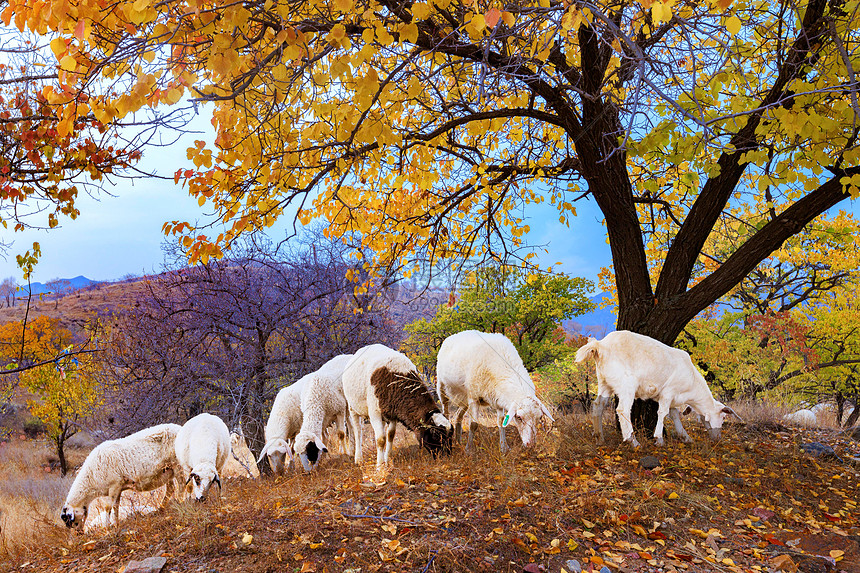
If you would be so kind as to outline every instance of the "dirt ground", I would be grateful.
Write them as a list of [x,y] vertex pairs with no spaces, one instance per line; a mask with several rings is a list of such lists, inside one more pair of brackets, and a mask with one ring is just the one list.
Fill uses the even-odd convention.
[[[585,418],[566,416],[531,450],[516,448],[506,456],[499,455],[497,437],[490,430],[480,433],[478,453],[470,455],[457,448],[452,456],[434,460],[402,437],[389,470],[376,474],[369,443],[365,450],[366,468],[358,468],[343,457],[332,456],[312,474],[293,472],[281,477],[226,479],[222,497],[204,504],[172,502],[168,509],[123,521],[118,528],[88,533],[68,532],[59,523],[43,545],[20,557],[0,564],[0,571],[119,572],[132,560],[163,555],[167,561],[164,571],[187,572],[459,572],[572,571],[574,559],[587,571],[658,572],[683,571],[815,571],[860,573],[858,471],[850,458],[860,456],[858,443],[833,431],[789,429],[776,425],[726,425],[722,441],[711,443],[702,430],[692,428],[692,445],[671,440],[662,448],[647,444],[635,450],[617,440],[597,447]],[[819,459],[802,452],[798,445],[811,440],[831,445],[841,459]],[[660,465],[648,471],[639,466],[645,455],[656,455]]]

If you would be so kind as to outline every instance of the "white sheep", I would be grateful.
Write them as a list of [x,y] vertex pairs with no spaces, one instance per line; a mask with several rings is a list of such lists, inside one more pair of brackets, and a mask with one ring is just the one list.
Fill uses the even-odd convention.
[[[631,442],[634,447],[640,445],[634,436],[630,416],[631,407],[635,398],[652,399],[658,402],[658,417],[654,435],[658,445],[662,445],[664,419],[671,409],[686,405],[701,415],[712,439],[719,440],[721,427],[727,415],[739,416],[730,408],[714,398],[703,377],[695,367],[686,351],[668,346],[647,336],[627,331],[614,331],[599,341],[591,339],[576,352],[575,362],[582,362],[591,357],[595,358],[598,383],[598,390],[593,411],[593,420],[602,442],[603,438],[602,418],[603,410],[615,394],[618,398],[617,414],[624,440]],[[676,411],[671,416],[679,433],[689,439],[681,424]]]
[[221,488],[220,474],[231,452],[231,441],[229,429],[219,417],[206,413],[202,413],[188,420],[181,428],[176,437],[175,446],[177,460],[182,470],[186,493],[190,489],[197,501],[205,501],[213,482]]
[[299,431],[302,423],[301,400],[301,395],[306,378],[302,378],[291,385],[281,389],[276,396],[265,430],[264,435],[266,442],[260,453],[257,463],[261,463],[262,459],[267,456],[272,471],[276,474],[283,474],[287,455],[292,460],[292,440]]
[[505,427],[512,421],[518,428],[524,446],[530,447],[536,438],[538,422],[545,415],[553,423],[553,418],[547,407],[536,397],[535,387],[516,349],[509,339],[502,334],[467,330],[447,337],[440,347],[437,360],[437,391],[443,406],[443,413],[449,417],[453,411],[457,440],[460,436],[462,419],[467,409],[471,417],[467,445],[468,451],[473,449],[473,436],[481,406],[488,406],[495,412],[499,433],[500,450],[504,453],[508,450],[505,435]]
[[429,389],[421,379],[415,366],[404,354],[380,344],[374,344],[358,350],[348,364],[343,374],[344,393],[349,409],[350,438],[355,444],[355,462],[360,465],[362,461],[362,431],[360,418],[368,418],[374,431],[377,449],[376,467],[380,468],[388,462],[398,422],[415,432],[420,444],[434,455],[450,451],[452,427],[449,421],[441,412]]
[[322,454],[328,452],[323,437],[324,431],[335,422],[337,435],[342,445],[345,440],[345,427],[347,407],[342,380],[343,371],[353,354],[338,355],[324,364],[319,370],[306,376],[307,380],[303,385],[301,396],[302,423],[300,430],[293,441],[293,451],[299,458],[305,470],[309,471],[314,468],[319,461]]
[[118,439],[105,441],[94,448],[84,461],[73,482],[61,512],[61,517],[67,527],[82,526],[86,520],[90,503],[98,497],[108,496],[107,513],[113,516],[113,524],[119,523],[119,506],[121,494],[125,490],[150,491],[166,484],[167,488],[160,507],[165,505],[175,491],[173,480],[175,471],[178,466],[174,444],[180,426],[176,424],[161,424]]
[[801,409],[797,411],[783,416],[783,420],[784,422],[806,427],[814,427],[818,425],[817,417],[815,412],[809,409]]

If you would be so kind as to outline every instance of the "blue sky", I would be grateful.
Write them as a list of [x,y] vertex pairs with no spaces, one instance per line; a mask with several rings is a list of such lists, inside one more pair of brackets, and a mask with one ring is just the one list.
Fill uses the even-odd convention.
[[[32,282],[43,282],[56,278],[70,278],[80,275],[96,280],[115,280],[129,274],[138,275],[161,270],[162,257],[161,246],[164,239],[161,228],[165,221],[177,219],[193,221],[204,212],[186,191],[173,183],[172,176],[176,169],[190,167],[185,150],[193,140],[203,138],[199,135],[187,137],[168,148],[152,149],[144,158],[141,167],[171,179],[167,180],[119,180],[115,186],[105,187],[114,197],[104,194],[98,200],[83,194],[77,201],[81,214],[76,221],[63,220],[61,227],[48,231],[30,231],[22,233],[2,232],[3,241],[15,240],[6,261],[0,258],[0,279],[11,276],[23,283],[22,274],[16,265],[14,255],[24,251],[35,241],[40,241],[42,258],[32,278]],[[601,214],[593,201],[581,201],[576,205],[578,216],[572,220],[570,228],[558,222],[558,212],[550,205],[531,206],[526,213],[530,218],[531,231],[527,240],[532,244],[544,245],[548,253],[538,250],[542,266],[562,262],[557,270],[596,281],[600,268],[608,264],[611,258]],[[282,235],[288,221],[275,227],[272,236],[278,238]]]

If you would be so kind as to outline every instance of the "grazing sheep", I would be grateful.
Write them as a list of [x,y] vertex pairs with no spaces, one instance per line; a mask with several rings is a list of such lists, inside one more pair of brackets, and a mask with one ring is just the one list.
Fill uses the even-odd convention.
[[[594,404],[593,421],[603,442],[602,413],[614,393],[618,398],[617,414],[624,440],[632,443],[636,448],[639,444],[634,435],[630,417],[631,408],[635,398],[652,399],[658,402],[658,418],[654,436],[658,445],[663,445],[663,426],[665,417],[673,409],[686,405],[703,417],[703,421],[713,440],[719,439],[721,427],[727,415],[739,416],[731,409],[714,398],[703,377],[695,367],[689,355],[685,351],[671,347],[649,337],[627,331],[617,331],[609,334],[600,341],[591,339],[576,352],[575,362],[582,362],[591,357],[595,358],[598,381],[598,394]],[[670,413],[679,433],[689,439],[682,427],[676,413]]]
[[283,388],[279,391],[274,401],[264,434],[266,442],[260,453],[257,463],[261,463],[263,457],[267,456],[272,471],[276,474],[283,474],[285,467],[286,456],[290,456],[292,462],[292,451],[291,442],[302,426],[301,395],[306,378],[302,378],[291,385]]
[[802,409],[795,412],[788,414],[783,417],[783,421],[787,423],[793,424],[806,427],[814,427],[818,425],[817,417],[815,412],[809,409]]
[[374,344],[358,350],[348,364],[343,374],[343,386],[349,412],[350,436],[355,444],[355,462],[360,465],[362,461],[362,431],[360,418],[369,418],[375,434],[377,450],[376,467],[380,468],[388,462],[396,430],[397,421],[416,433],[419,443],[433,455],[450,451],[452,427],[449,421],[439,410],[430,390],[422,381],[414,364],[403,354],[380,344]]
[[61,518],[67,527],[82,526],[86,520],[90,503],[98,497],[108,496],[107,513],[113,515],[113,523],[117,524],[119,520],[119,502],[123,490],[151,491],[167,483],[167,489],[161,504],[162,508],[175,491],[173,480],[175,470],[178,466],[175,449],[175,439],[181,427],[176,424],[160,424],[119,439],[105,441],[91,451],[75,477],[61,512]]
[[345,426],[347,405],[344,393],[342,379],[343,371],[353,355],[345,354],[331,359],[315,372],[306,376],[307,380],[304,385],[301,397],[302,425],[300,430],[293,441],[293,451],[299,458],[305,470],[311,471],[319,461],[322,454],[328,451],[323,439],[323,433],[332,423],[336,424],[337,437],[342,445],[345,440]]
[[473,330],[468,330],[449,336],[440,346],[437,363],[437,391],[443,406],[443,413],[448,417],[455,411],[456,438],[460,437],[462,419],[467,409],[471,417],[467,445],[468,450],[473,450],[473,437],[481,406],[488,406],[495,411],[499,430],[499,446],[503,453],[508,450],[505,434],[505,427],[513,420],[518,429],[524,445],[529,448],[535,441],[538,423],[544,414],[553,423],[553,418],[546,406],[536,397],[534,384],[514,346],[506,336],[496,333],[485,333]]
[[231,442],[229,429],[219,417],[206,413],[202,413],[188,420],[177,433],[175,444],[176,456],[183,473],[183,477],[187,477],[185,484],[185,493],[190,489],[197,501],[204,501],[213,483],[217,484],[220,490],[221,484],[219,475],[227,461],[231,451]]

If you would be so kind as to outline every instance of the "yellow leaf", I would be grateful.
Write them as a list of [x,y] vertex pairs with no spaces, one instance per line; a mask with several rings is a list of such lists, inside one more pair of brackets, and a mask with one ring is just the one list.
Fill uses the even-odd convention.
[[400,38],[402,42],[416,43],[418,36],[418,26],[413,22],[403,26],[400,30]]
[[481,14],[476,14],[471,20],[470,24],[476,31],[480,32],[484,30],[487,26],[484,16]]
[[738,17],[733,15],[726,20],[726,28],[730,34],[735,35],[740,31],[741,27],[741,21]]
[[507,26],[512,27],[515,22],[515,16],[511,12],[507,11],[503,11],[501,16],[503,21]]
[[63,70],[70,71],[74,71],[77,67],[77,62],[74,57],[69,55],[65,55],[60,61],[60,66]]
[[64,39],[58,37],[53,39],[50,43],[50,47],[55,56],[59,59],[61,54],[65,52],[67,47]]
[[429,17],[431,10],[429,4],[422,2],[413,5],[412,9],[412,13],[414,17],[420,20],[423,20]]
[[671,492],[666,498],[670,500],[677,499],[680,497],[676,492]]
[[251,544],[253,540],[253,536],[252,535],[248,533],[244,533],[241,539],[242,543],[246,545],[247,545]]

